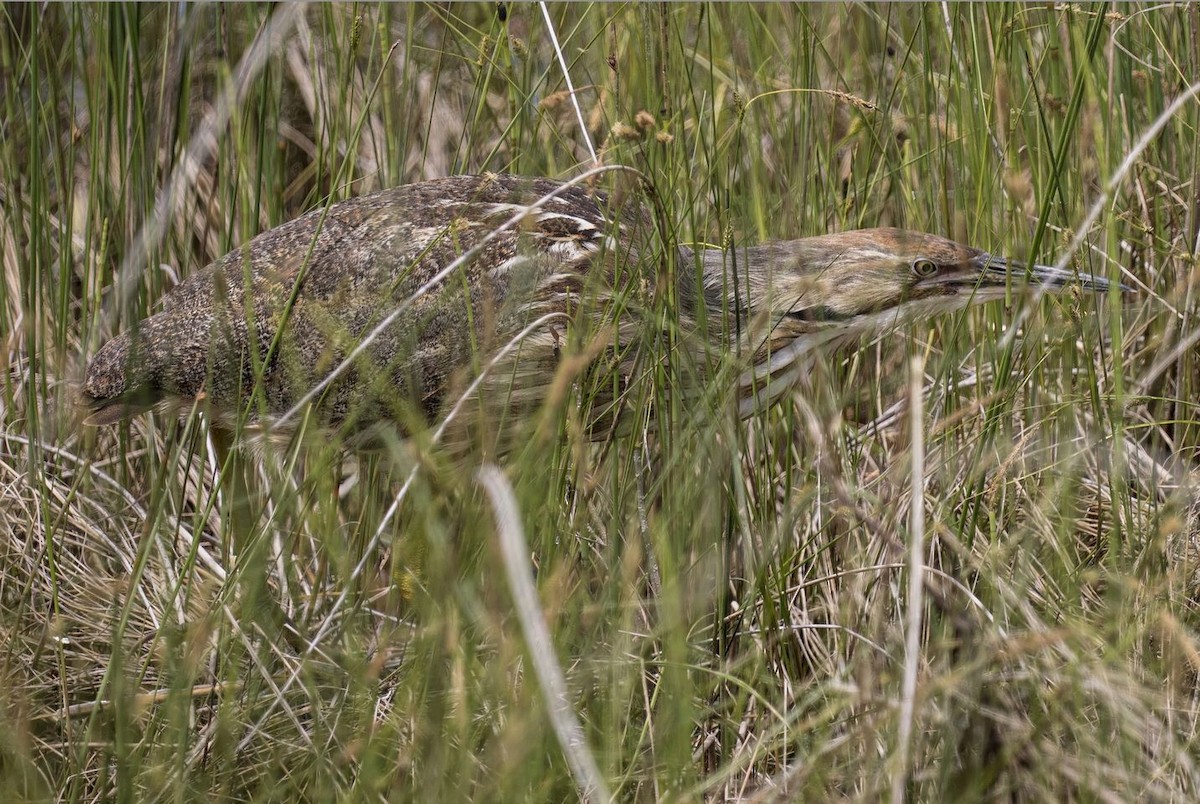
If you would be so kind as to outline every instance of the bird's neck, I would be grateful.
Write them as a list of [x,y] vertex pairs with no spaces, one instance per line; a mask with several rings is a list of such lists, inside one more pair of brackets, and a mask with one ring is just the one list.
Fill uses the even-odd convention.
[[697,247],[681,247],[679,270],[679,296],[686,313],[699,325],[700,342],[720,354],[736,354],[744,367],[734,377],[739,415],[743,417],[783,396],[806,374],[815,350],[855,335],[853,328],[817,325],[772,311],[792,309],[796,303],[797,277],[805,277],[809,268],[822,262],[809,240],[780,241],[728,250]]
[[759,245],[725,249],[698,247],[680,247],[680,296],[692,316],[700,314],[702,304],[706,316],[718,320],[729,317],[752,316],[757,313],[756,305],[766,298],[772,278],[794,270],[801,256],[800,241],[781,241]]

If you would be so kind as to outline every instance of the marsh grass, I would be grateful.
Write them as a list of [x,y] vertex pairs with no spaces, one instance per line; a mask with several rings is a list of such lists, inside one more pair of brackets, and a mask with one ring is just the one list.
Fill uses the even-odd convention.
[[[590,165],[589,151],[538,6],[284,6],[7,5],[0,13],[0,230],[3,387],[0,391],[0,795],[11,800],[571,800],[581,789],[558,741],[505,574],[495,508],[475,477],[492,453],[452,454],[425,428],[380,450],[359,453],[308,423],[291,439],[249,449],[201,415],[144,415],[113,428],[80,429],[71,399],[87,358],[107,337],[134,324],[175,282],[263,230],[330,201],[424,178],[487,170],[570,178]],[[649,287],[639,297],[663,323],[627,404],[659,421],[592,446],[581,436],[586,383],[523,423],[523,439],[502,460],[570,706],[605,785],[620,800],[1008,799],[1195,800],[1200,794],[1200,623],[1196,534],[1197,258],[1200,103],[1175,112],[1107,198],[1069,263],[1138,287],[1137,296],[1013,298],[826,355],[790,400],[747,423],[736,422],[720,382],[682,399],[688,367],[671,360],[677,302]],[[998,253],[1050,262],[1060,256],[1142,133],[1199,77],[1200,11],[1193,7],[632,5],[549,7],[589,137],[604,164],[624,164],[652,178],[664,240],[732,245],[880,224],[940,232]],[[911,497],[908,365],[922,358],[925,575],[918,656],[905,652]],[[909,662],[917,670],[907,767],[901,760],[901,679]],[[732,381],[737,356],[714,356]]]

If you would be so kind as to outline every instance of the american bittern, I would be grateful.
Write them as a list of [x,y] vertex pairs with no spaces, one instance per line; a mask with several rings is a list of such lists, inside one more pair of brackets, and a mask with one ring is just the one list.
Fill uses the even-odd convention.
[[[626,382],[631,370],[619,344],[640,326],[629,287],[655,287],[664,256],[650,216],[640,202],[618,203],[605,194],[546,180],[487,174],[428,181],[338,203],[269,230],[186,280],[166,296],[161,310],[104,345],[89,366],[81,397],[91,424],[110,423],[171,398],[195,399],[204,393],[213,407],[278,417],[319,386],[316,408],[326,422],[359,426],[388,419],[411,425],[413,415],[435,416],[465,375],[479,371],[485,357],[528,324],[543,318],[507,361],[494,366],[483,396],[503,395],[505,405],[537,403],[552,382],[575,310],[610,309],[608,354]],[[739,380],[739,411],[743,416],[785,394],[803,369],[802,355],[813,347],[1000,298],[1013,286],[1109,288],[1107,279],[1037,265],[1026,267],[940,237],[895,229],[867,229],[750,247],[730,254],[718,249],[679,249],[676,292],[683,326],[703,348],[734,348],[749,361]],[[619,388],[608,400],[609,414],[620,407]],[[349,356],[353,357],[333,381],[322,383]],[[367,348],[353,351],[371,333]]]

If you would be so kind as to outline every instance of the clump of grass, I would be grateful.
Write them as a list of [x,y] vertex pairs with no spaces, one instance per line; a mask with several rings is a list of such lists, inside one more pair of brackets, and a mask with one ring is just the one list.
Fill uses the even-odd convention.
[[[890,224],[943,233],[999,253],[1051,262],[1081,233],[1073,263],[1140,288],[1135,298],[1012,299],[828,355],[783,406],[739,424],[719,383],[685,403],[672,390],[688,367],[657,359],[633,395],[661,424],[591,447],[579,433],[580,389],[528,423],[528,438],[504,460],[570,706],[602,781],[618,799],[1018,798],[1194,799],[1197,794],[1197,557],[1193,490],[1196,388],[1197,103],[1173,112],[1085,230],[1080,224],[1140,138],[1200,74],[1193,9],[1104,10],[1022,6],[550,6],[561,53],[553,51],[539,7],[445,7],[9,6],[0,15],[0,356],[0,626],[3,636],[0,792],[24,798],[104,799],[114,797],[572,799],[581,785],[550,726],[556,705],[534,678],[502,565],[491,503],[474,478],[487,454],[451,455],[423,431],[382,454],[347,451],[325,432],[259,450],[236,449],[201,416],[144,416],[115,428],[82,431],[75,423],[71,387],[100,341],[144,315],[174,282],[259,232],[326,201],[447,173],[492,170],[571,177],[597,157],[650,175],[668,241],[728,244]],[[921,357],[925,585],[918,612],[906,598],[912,492],[909,362]],[[901,677],[916,664],[910,739],[901,751]],[[909,618],[921,623],[918,653],[904,647]],[[669,326],[673,300],[646,295]],[[670,342],[650,341],[651,357],[670,355]]]

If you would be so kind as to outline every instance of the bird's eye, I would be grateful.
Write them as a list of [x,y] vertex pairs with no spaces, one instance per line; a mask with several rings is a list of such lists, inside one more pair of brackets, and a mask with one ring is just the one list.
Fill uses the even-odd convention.
[[938,265],[929,259],[919,258],[912,263],[912,271],[915,276],[922,279],[932,277],[938,272]]

